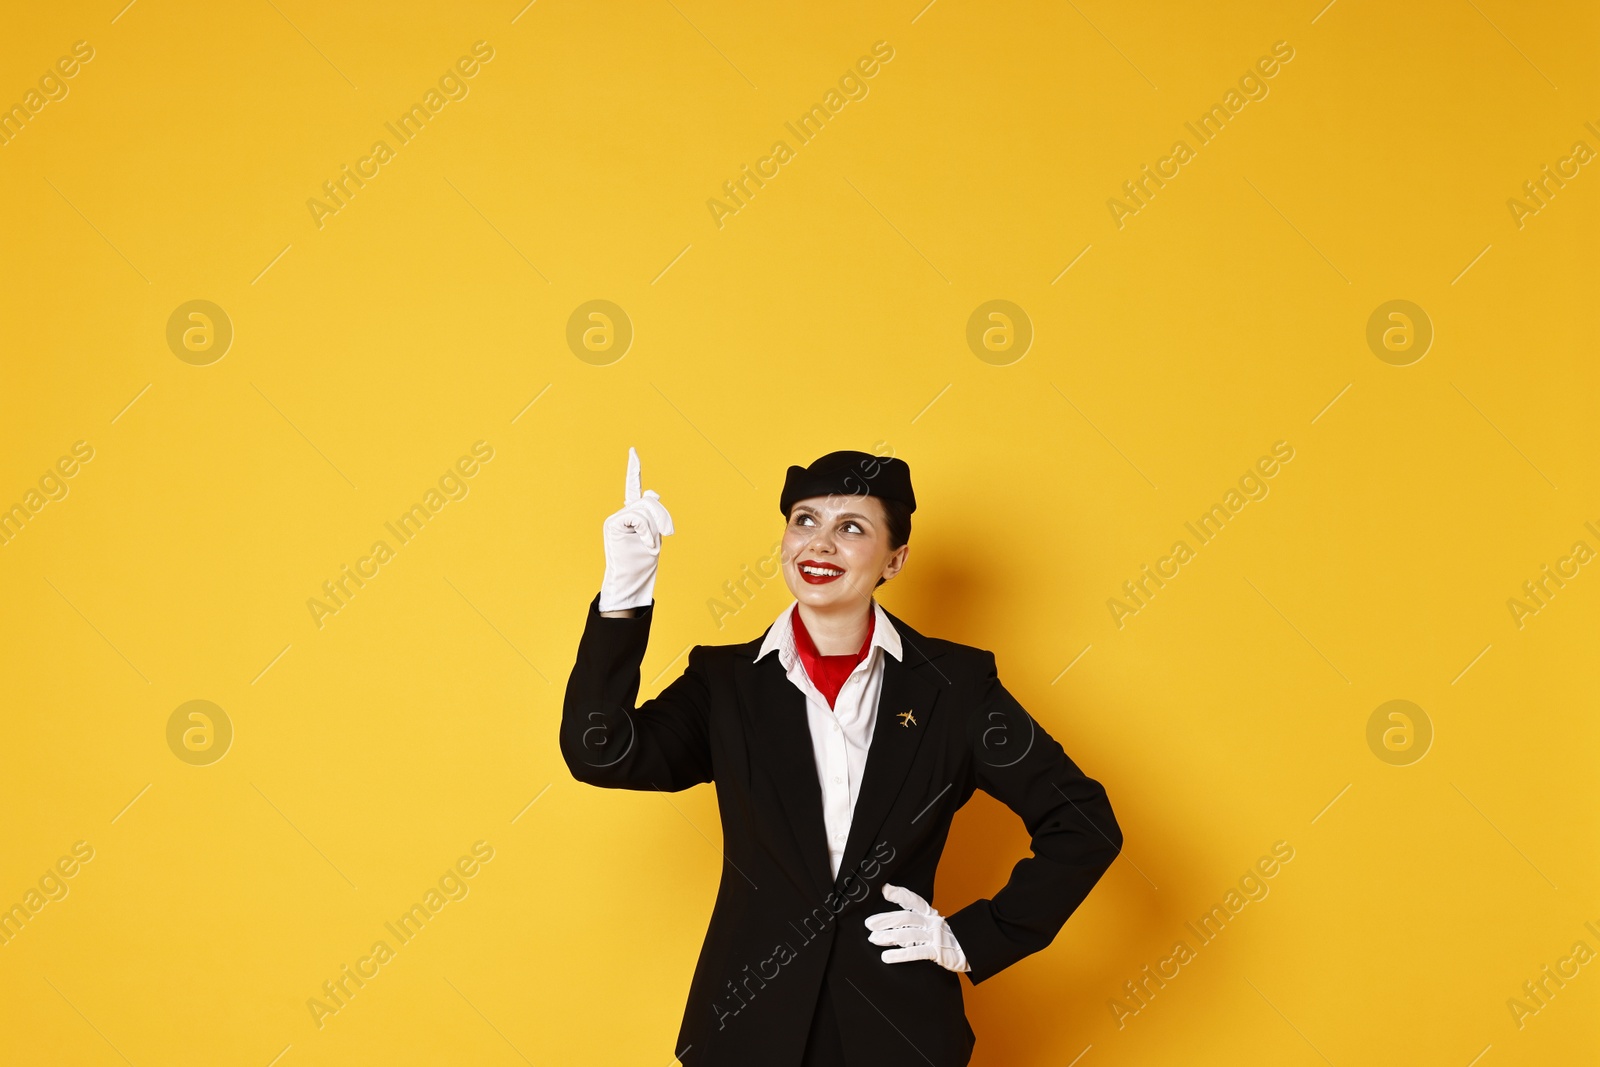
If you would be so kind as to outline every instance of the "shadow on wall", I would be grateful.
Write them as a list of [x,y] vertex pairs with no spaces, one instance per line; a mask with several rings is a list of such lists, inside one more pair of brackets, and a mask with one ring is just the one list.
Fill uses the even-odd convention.
[[879,599],[885,608],[928,636],[989,648],[1005,612],[1004,605],[997,604],[993,589],[983,583],[972,563],[918,545],[915,530],[910,543],[912,548],[903,573],[878,591],[897,594]]
[[[1077,743],[1068,725],[1074,714],[1116,714],[1116,708],[1086,709],[1074,706],[1063,692],[1006,675],[1004,650],[996,648],[996,635],[1008,631],[1003,600],[958,561],[925,556],[917,561],[916,582],[908,582],[899,605],[888,608],[928,635],[996,650],[1001,662],[1001,680],[1062,745],[1087,774],[1105,784],[1131,850],[1114,863],[1050,946],[975,987],[961,979],[966,1011],[977,1038],[972,1067],[1061,1067],[1092,1042],[1099,1044],[1117,1031],[1106,1003],[1133,974],[1122,974],[1124,960],[1145,956],[1152,943],[1181,928],[1184,917],[1172,893],[1161,894],[1129,862],[1129,856],[1163,856],[1166,870],[1201,863],[1178,841],[1151,842],[1137,829],[1139,802],[1123,782],[1133,780]],[[1002,803],[979,789],[956,816],[937,874],[935,904],[945,915],[998,891],[1008,880],[1015,864],[1031,855],[1029,833],[1019,817]]]
[[[1113,996],[1128,999],[1123,983],[1140,979],[1140,968],[1165,956],[1179,937],[1195,943],[1184,924],[1195,917],[1185,910],[1216,861],[1193,851],[1175,833],[1153,838],[1137,829],[1160,821],[1145,818],[1129,789],[1085,768],[1106,785],[1129,844],[1048,948],[1023,960],[975,988],[962,979],[965,1010],[978,1038],[971,1067],[1062,1067],[1093,1042],[1096,1056],[1148,1023],[1142,1014],[1120,1020],[1107,1007]],[[1003,804],[979,790],[956,816],[936,880],[934,905],[947,914],[976,899],[992,896],[1007,880],[1015,863],[1031,854],[1028,836],[1020,820]],[[1159,1014],[1205,979],[1179,979],[1156,994],[1145,1009]],[[1204,971],[1216,964],[1217,949],[1199,948],[1196,967]],[[1130,857],[1144,869],[1143,875],[1130,863]]]
[[[1035,1064],[1059,1067],[1105,1032],[1105,1000],[1117,980],[1104,962],[1067,954],[1066,944],[1082,942],[1073,926],[1095,911],[1099,896],[1138,890],[1119,875],[1120,858],[1046,951],[1023,960],[976,987],[961,978],[966,1013],[977,1038],[972,1067],[1028,1067]],[[1015,863],[1031,854],[1027,831],[1013,811],[979,790],[957,814],[936,880],[935,905],[946,915],[976,899],[991,896],[1006,882]],[[1102,944],[1103,936],[1088,939]]]

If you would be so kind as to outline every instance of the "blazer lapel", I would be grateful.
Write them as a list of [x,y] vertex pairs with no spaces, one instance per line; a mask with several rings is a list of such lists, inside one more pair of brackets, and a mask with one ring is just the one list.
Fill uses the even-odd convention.
[[[889,616],[901,637],[903,659],[897,660],[883,650],[884,676],[865,769],[852,816],[851,827],[835,887],[854,870],[869,849],[893,805],[925,734],[930,729],[941,686],[927,678],[928,671],[937,671],[929,641],[895,617]],[[902,720],[902,714],[909,711],[910,716]]]
[[775,848],[778,857],[796,857],[790,872],[797,884],[809,884],[819,899],[826,895],[831,881],[822,801],[804,695],[787,676],[776,652],[755,663],[753,659],[763,640],[759,638],[748,645],[748,654],[735,660],[735,675],[746,720],[747,736],[751,739],[754,774],[765,774],[772,779],[793,836],[795,849]]
[[[902,639],[902,660],[883,652],[884,676],[867,759],[837,880],[831,877],[822,799],[804,696],[787,676],[776,652],[755,662],[766,633],[746,644],[735,661],[734,672],[752,748],[753,774],[765,774],[773,780],[796,848],[775,850],[776,855],[796,857],[789,873],[798,884],[810,883],[821,900],[849,874],[866,854],[893,805],[931,721],[942,684],[949,684],[932,660],[938,657],[932,642],[891,614],[888,615]],[[902,724],[900,713],[908,711],[913,717]]]

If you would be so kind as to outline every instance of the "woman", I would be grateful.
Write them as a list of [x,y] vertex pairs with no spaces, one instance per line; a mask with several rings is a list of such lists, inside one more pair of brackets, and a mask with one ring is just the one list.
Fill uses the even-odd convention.
[[[725,856],[716,904],[690,988],[676,1053],[685,1066],[835,1067],[914,1063],[953,1067],[968,1064],[975,1038],[963,1011],[959,973],[975,985],[1048,944],[1116,857],[1123,839],[1102,786],[1082,772],[1000,684],[993,652],[923,635],[878,605],[873,590],[903,571],[915,502],[906,462],[844,450],[789,469],[779,504],[786,522],[781,554],[784,581],[795,599],[760,637],[741,644],[692,646],[684,673],[653,699],[636,707],[662,537],[675,532],[655,490],[640,492],[639,456],[630,447],[624,507],[605,521],[606,574],[588,615],[564,702],[559,745],[575,779],[605,787],[677,791],[705,781],[716,783]],[[1017,862],[1004,888],[945,917],[930,905],[936,869],[954,814],[980,787],[1010,807],[1032,831],[1032,855]]]

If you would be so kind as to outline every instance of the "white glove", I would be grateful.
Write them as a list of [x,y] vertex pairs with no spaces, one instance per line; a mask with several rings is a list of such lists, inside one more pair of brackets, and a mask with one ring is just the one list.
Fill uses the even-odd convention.
[[874,914],[865,919],[865,924],[872,932],[868,940],[877,945],[896,945],[901,947],[884,950],[881,959],[889,964],[917,960],[932,960],[945,969],[958,972],[970,971],[969,963],[944,917],[926,901],[911,890],[885,883],[882,888],[882,896],[906,910]]
[[629,447],[625,488],[625,506],[605,519],[603,526],[606,566],[597,609],[602,612],[651,606],[662,537],[674,533],[673,521],[654,490],[640,492],[640,461],[635,448]]

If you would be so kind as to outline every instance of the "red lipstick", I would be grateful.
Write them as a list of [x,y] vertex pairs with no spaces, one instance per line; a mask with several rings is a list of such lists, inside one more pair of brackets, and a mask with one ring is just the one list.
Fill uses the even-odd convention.
[[[843,575],[844,569],[832,564],[810,559],[798,561],[796,566],[801,578],[809,584],[817,585],[826,584],[835,580]],[[806,566],[825,570],[830,573],[824,575],[807,573]]]

